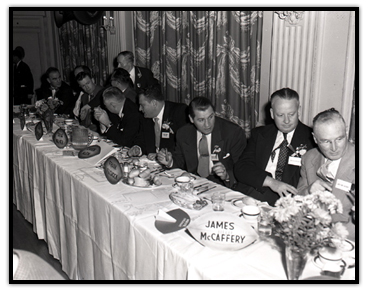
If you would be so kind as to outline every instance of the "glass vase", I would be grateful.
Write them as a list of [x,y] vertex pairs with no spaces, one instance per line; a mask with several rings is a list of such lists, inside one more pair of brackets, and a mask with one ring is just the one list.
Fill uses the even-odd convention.
[[286,268],[288,280],[298,280],[302,273],[305,267],[307,261],[307,257],[308,253],[306,251],[298,252],[294,251],[291,247],[287,246],[285,248],[285,252]]

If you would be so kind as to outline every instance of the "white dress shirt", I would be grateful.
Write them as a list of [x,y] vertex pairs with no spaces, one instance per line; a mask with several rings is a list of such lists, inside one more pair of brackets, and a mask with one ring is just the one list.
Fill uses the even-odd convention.
[[132,79],[133,84],[135,84],[135,68],[133,65],[133,67],[129,73],[130,75],[131,81]]

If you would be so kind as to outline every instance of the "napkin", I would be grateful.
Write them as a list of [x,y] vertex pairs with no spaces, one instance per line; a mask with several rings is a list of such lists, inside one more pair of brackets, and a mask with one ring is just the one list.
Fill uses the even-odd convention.
[[175,223],[177,220],[170,215],[168,214],[164,211],[160,209],[159,210],[155,217],[156,219],[157,220],[162,221]]

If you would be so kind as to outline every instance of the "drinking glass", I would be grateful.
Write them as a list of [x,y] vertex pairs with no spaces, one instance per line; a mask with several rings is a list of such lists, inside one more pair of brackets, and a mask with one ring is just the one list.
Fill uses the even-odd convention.
[[214,194],[213,192],[211,199],[212,197],[212,209],[215,211],[224,211],[225,200],[226,198],[226,194],[224,193],[215,192]]

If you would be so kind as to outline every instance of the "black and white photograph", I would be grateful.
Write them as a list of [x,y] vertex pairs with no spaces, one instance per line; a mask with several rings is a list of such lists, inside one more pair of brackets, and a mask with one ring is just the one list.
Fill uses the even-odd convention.
[[359,227],[364,208],[359,206],[359,166],[355,161],[359,153],[359,102],[363,99],[359,63],[364,54],[359,37],[364,35],[362,6],[356,3],[312,3],[307,6],[267,5],[256,7],[246,3],[189,3],[172,3],[125,6],[121,3],[56,3],[52,6],[44,1],[41,5],[21,3],[5,5],[9,24],[9,73],[3,79],[8,80],[9,116],[3,123],[9,125],[8,164],[8,185],[9,201],[4,210],[9,234],[5,257],[10,261],[4,272],[8,285],[29,284],[90,284],[110,282],[114,284],[189,284],[183,288],[198,284],[247,288],[247,284],[279,289],[285,284],[358,287],[364,282],[363,259],[358,256],[364,251],[363,232]]

